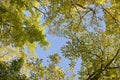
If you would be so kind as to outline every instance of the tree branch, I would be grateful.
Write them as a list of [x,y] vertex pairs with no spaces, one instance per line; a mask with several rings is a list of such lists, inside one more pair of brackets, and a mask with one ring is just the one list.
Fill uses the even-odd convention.
[[117,50],[117,52],[114,57],[109,61],[111,62],[108,62],[104,68],[105,69],[99,69],[94,72],[92,72],[94,73],[90,75],[87,80],[98,80],[100,77],[102,72],[107,69],[111,69],[120,68],[120,67],[109,67],[110,65],[119,54],[120,48]]
[[109,67],[106,69],[120,69],[120,67]]
[[110,62],[109,61],[105,67],[106,70],[114,60],[118,55],[120,50],[120,47],[117,51],[117,52],[113,58],[112,58]]
[[80,20],[78,24],[78,29],[82,21],[82,17],[78,9],[76,4],[75,4],[74,0],[71,0],[71,3],[75,8],[79,16],[79,20]]
[[118,25],[118,23],[116,23],[120,21],[118,20],[107,10],[103,7],[102,6],[103,11],[104,11],[111,16],[112,19],[114,20],[117,25]]
[[45,13],[41,11],[41,10],[34,6],[34,8],[40,12],[45,15]]
[[95,11],[93,9],[89,7],[85,7],[80,4],[76,3],[75,3],[71,5],[76,5],[82,8],[83,9],[89,9],[91,11]]

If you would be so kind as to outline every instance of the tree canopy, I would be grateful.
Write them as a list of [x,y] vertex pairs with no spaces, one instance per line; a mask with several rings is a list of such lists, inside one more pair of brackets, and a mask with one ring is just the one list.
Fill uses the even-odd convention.
[[120,34],[119,36],[120,26],[120,19],[119,21],[120,16],[119,11],[120,13],[120,1],[118,0],[91,0],[93,1],[87,0],[86,1],[80,0],[67,0],[61,1],[49,0],[47,5],[48,11],[48,17],[46,20],[45,24],[49,25],[50,29],[50,32],[53,34],[60,34],[60,30],[62,35],[69,39],[69,40],[63,48],[61,49],[64,56],[72,61],[77,60],[79,57],[82,61],[82,66],[80,72],[79,70],[80,80],[86,80],[111,79],[120,79],[119,71],[120,67],[119,62],[119,42],[120,44],[119,40]]
[[[78,72],[79,78],[77,79],[82,80],[114,80],[112,79],[119,80],[120,78],[120,64],[119,66],[120,60],[120,39],[119,41],[120,35],[120,0],[2,0],[0,3],[0,14],[1,12],[0,19],[0,54],[1,52],[0,61],[1,59],[0,66],[0,70],[2,74],[0,76],[1,80],[10,79],[18,79],[22,80],[31,79],[36,80],[40,79],[53,80],[53,79],[58,80],[64,80],[71,79],[75,80],[75,76],[70,70],[71,75],[70,76],[63,71],[63,68],[61,68],[57,65],[60,63],[60,57],[57,53],[49,56],[50,60],[49,65],[45,66],[42,65],[42,60],[35,57],[28,57],[24,50],[25,45],[32,54],[36,47],[36,43],[39,43],[41,47],[48,46],[49,44],[47,40],[46,41],[45,27],[49,28],[49,33],[69,39],[66,43],[61,49],[64,58],[68,58],[71,62],[70,67],[74,69],[75,63],[80,58],[82,62],[81,64],[81,68]],[[22,74],[20,73],[25,70],[26,73]],[[9,60],[7,57],[13,58]],[[16,57],[20,58],[14,59]],[[6,62],[7,60],[10,61]]]
[[20,70],[23,64],[23,59],[21,58],[19,59],[14,60],[11,62],[6,62],[0,61],[0,72],[1,76],[0,74],[0,80],[9,80],[7,79],[12,80],[27,80],[27,79],[26,75],[25,75],[21,73],[20,74]]
[[32,0],[18,0],[20,1],[12,0],[3,0],[1,1],[0,2],[0,14],[1,12],[0,19],[0,40],[1,42],[7,44],[5,45],[12,44],[14,46],[20,46],[20,47],[24,46],[24,44],[36,42],[39,42],[41,46],[47,46],[48,44],[48,42],[46,40],[44,27],[40,26],[40,19],[39,21],[41,14],[38,10],[37,10],[34,8],[38,6],[39,1],[35,0],[34,1]]

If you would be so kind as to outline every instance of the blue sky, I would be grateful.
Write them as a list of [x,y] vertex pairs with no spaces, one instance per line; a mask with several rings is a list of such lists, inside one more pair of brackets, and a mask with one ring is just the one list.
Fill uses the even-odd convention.
[[[46,51],[42,48],[41,48],[38,46],[37,45],[36,51],[38,55],[39,58],[42,59],[43,59],[43,65],[47,65],[48,64],[47,60],[49,60],[48,56],[55,53],[59,53],[59,54],[61,57],[61,61],[59,65],[59,66],[64,68],[64,70],[69,69],[69,65],[70,61],[66,58],[63,56],[62,55],[61,51],[60,50],[62,46],[66,44],[67,39],[63,38],[64,37],[59,37],[51,35],[46,32],[47,36],[47,40],[49,41],[51,45],[48,49],[48,51]],[[77,73],[78,69],[79,71],[81,66],[80,65],[81,62],[82,61],[78,60],[76,65],[78,66],[75,66],[74,72]]]

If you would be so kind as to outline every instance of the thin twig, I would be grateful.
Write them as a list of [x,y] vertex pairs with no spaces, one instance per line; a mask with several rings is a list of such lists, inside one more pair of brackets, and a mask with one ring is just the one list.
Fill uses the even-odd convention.
[[120,69],[120,67],[109,67],[106,69]]
[[106,70],[114,60],[118,55],[120,50],[120,47],[117,51],[117,52],[114,57],[110,60],[110,63],[109,61],[105,67]]
[[75,8],[79,16],[79,21],[80,19],[78,26],[79,27],[82,21],[82,18],[78,9],[74,1],[75,0],[71,0],[71,2]]
[[75,3],[71,5],[76,5],[82,8],[83,9],[89,9],[91,11],[95,11],[93,9],[89,7],[85,7],[77,3]]
[[117,25],[119,24],[116,22],[119,22],[120,24],[119,20],[118,20],[107,10],[103,7],[102,6],[103,11],[104,11],[110,15],[113,20],[114,20]]

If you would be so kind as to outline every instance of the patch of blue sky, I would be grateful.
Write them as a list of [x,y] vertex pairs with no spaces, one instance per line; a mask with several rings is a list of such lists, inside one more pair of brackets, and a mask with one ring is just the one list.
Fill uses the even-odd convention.
[[85,24],[83,25],[87,26],[88,31],[90,32],[94,32],[96,29],[99,30],[105,31],[106,30],[106,26],[104,17],[104,13],[102,9],[99,7],[94,6],[96,5],[90,5],[89,7],[93,9],[94,11],[95,9],[95,13],[94,13],[91,11],[89,11],[85,17],[86,18],[86,22],[82,24]]
[[24,12],[25,16],[28,17],[30,16],[30,14],[28,10]]
[[[69,40],[62,37],[58,37],[48,34],[46,34],[47,38],[47,39],[50,43],[51,45],[48,50],[49,51],[46,51],[42,48],[39,47],[39,45],[37,46],[36,51],[38,53],[38,57],[41,59],[43,59],[43,65],[47,65],[50,64],[46,61],[50,59],[48,58],[49,56],[50,55],[54,54],[55,53],[59,53],[59,54],[61,57],[61,61],[59,65],[59,67],[63,67],[65,69],[63,70],[69,69],[69,67],[70,61],[63,56],[62,55],[61,51],[60,50],[62,46],[66,44],[66,41]],[[75,72],[76,74],[79,69],[80,71],[80,65],[81,61],[79,60],[78,60],[76,65],[75,68]]]

